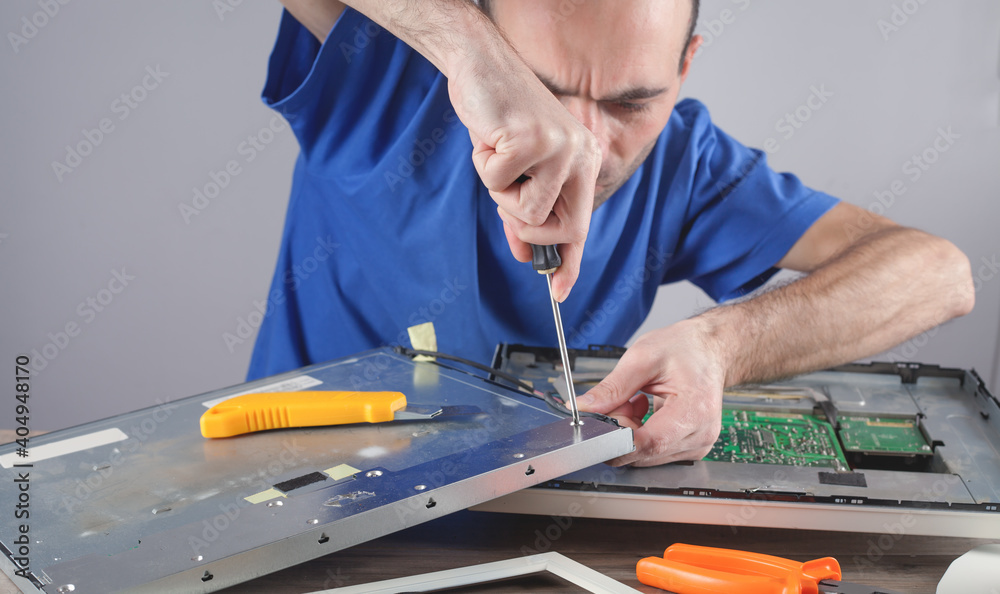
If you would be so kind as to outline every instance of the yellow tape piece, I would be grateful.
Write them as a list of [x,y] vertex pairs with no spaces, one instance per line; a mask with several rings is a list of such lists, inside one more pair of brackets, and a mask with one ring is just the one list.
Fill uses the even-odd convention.
[[247,501],[252,504],[260,503],[278,497],[286,497],[284,493],[274,488],[271,488],[253,495],[248,496],[244,498]]
[[359,473],[361,471],[346,464],[341,464],[323,471],[323,472],[335,480],[339,480]]
[[[428,322],[409,327],[407,330],[411,342],[412,348],[416,350],[437,351],[436,333],[434,327],[433,322]],[[434,357],[420,356],[415,356],[414,361],[433,361]]]

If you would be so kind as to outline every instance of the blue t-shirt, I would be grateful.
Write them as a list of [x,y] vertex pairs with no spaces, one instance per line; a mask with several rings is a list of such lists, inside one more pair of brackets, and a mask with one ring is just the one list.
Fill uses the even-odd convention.
[[[288,120],[300,144],[279,258],[248,374],[250,380],[383,345],[408,344],[407,327],[432,320],[436,329],[439,350],[488,363],[498,342],[555,345],[555,333],[546,282],[531,267],[512,258],[494,203],[473,168],[470,136],[449,102],[446,79],[427,59],[356,11],[347,8],[322,45],[287,12],[283,16],[263,95],[264,101]],[[744,147],[714,126],[705,107],[695,100],[680,100],[645,163],[593,215],[578,282],[561,309],[569,347],[585,348],[590,344],[624,344],[646,318],[659,285],[687,278],[719,302],[759,288],[777,270],[773,267],[811,225],[837,202],[834,197],[804,187],[796,177],[771,171],[762,152]]]

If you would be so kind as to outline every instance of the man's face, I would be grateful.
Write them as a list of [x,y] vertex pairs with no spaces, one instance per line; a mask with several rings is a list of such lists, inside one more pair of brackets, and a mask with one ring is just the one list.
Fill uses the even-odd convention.
[[[644,161],[668,121],[693,54],[702,40],[696,35],[687,50],[683,47],[691,16],[691,0],[492,0],[492,17],[527,63],[571,113],[593,133],[600,143],[603,159],[595,190],[595,208],[613,194]],[[679,69],[682,51],[685,55],[683,67]]]

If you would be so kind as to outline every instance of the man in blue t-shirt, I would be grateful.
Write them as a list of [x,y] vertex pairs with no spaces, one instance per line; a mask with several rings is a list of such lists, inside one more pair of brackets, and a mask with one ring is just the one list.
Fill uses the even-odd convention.
[[[406,327],[432,320],[440,350],[487,362],[496,343],[554,344],[548,292],[529,264],[529,244],[560,245],[564,263],[553,278],[571,347],[625,343],[644,320],[659,285],[689,279],[719,302],[749,295],[782,267],[808,274],[794,283],[723,305],[639,338],[608,377],[580,399],[582,409],[610,414],[635,430],[636,452],[613,462],[649,465],[703,457],[719,435],[722,391],[727,386],[791,375],[871,355],[971,309],[974,300],[968,259],[946,240],[909,229],[802,185],[796,177],[771,171],[762,152],[745,147],[713,125],[706,108],[695,100],[676,101],[702,38],[692,35],[698,0],[493,0],[476,6],[468,0],[345,0],[287,0],[263,95],[266,102],[287,118],[301,145],[277,268],[249,372],[252,379],[386,344],[407,343]],[[655,396],[656,413],[642,426],[649,401],[639,391]]]

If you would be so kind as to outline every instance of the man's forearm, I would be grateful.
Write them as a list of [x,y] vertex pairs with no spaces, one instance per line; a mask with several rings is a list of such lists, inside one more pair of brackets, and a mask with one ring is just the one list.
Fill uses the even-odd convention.
[[494,58],[509,59],[516,58],[519,65],[523,64],[492,22],[471,1],[463,0],[346,0],[346,3],[378,23],[420,53],[431,62],[447,77],[452,78],[487,54]]
[[283,4],[296,19],[322,42],[346,6],[350,6],[370,18],[423,55],[448,77],[465,66],[469,57],[483,51],[514,53],[493,24],[474,4],[465,0],[281,0]]
[[975,300],[968,259],[948,241],[911,229],[892,226],[867,236],[805,278],[739,303],[719,307],[699,316],[719,341],[727,365],[726,385],[765,381],[844,363],[880,352],[915,335],[970,311]]

